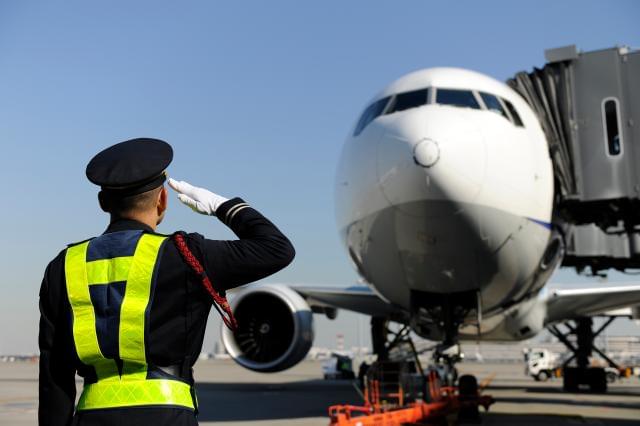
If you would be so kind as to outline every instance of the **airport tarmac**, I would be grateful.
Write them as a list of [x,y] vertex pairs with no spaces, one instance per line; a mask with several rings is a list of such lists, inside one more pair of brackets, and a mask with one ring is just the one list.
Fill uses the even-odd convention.
[[[306,361],[285,372],[268,375],[254,373],[243,369],[229,360],[199,361],[196,370],[197,387],[201,410],[200,425],[328,425],[327,406],[339,403],[361,404],[360,397],[349,382],[325,381],[321,379],[321,364],[316,361]],[[469,363],[460,365],[461,372],[476,374],[480,381],[495,375],[486,391],[498,400],[483,417],[483,425],[575,425],[579,424],[620,426],[640,424],[640,380],[633,378],[611,385],[607,395],[568,394],[561,392],[561,381],[557,380],[544,383],[538,383],[524,376],[522,364]],[[37,424],[37,363],[0,363],[0,425],[32,426]]]

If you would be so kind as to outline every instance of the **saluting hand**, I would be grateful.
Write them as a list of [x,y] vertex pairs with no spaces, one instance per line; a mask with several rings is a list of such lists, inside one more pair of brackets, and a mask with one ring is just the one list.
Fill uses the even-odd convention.
[[178,198],[181,202],[200,214],[214,215],[218,207],[225,202],[229,200],[228,199],[203,188],[193,186],[185,181],[177,181],[169,177],[168,183],[171,188],[178,192]]

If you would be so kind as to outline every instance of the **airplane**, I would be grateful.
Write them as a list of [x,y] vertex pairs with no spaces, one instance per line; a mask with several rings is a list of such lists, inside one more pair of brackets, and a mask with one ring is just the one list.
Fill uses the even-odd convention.
[[[305,357],[313,341],[313,314],[324,313],[331,319],[340,308],[371,316],[373,351],[383,360],[391,349],[388,323],[395,322],[424,338],[439,342],[433,358],[453,370],[460,357],[459,340],[515,341],[530,338],[546,328],[574,319],[578,342],[587,342],[589,354],[596,332],[592,330],[590,317],[607,311],[640,304],[640,285],[547,291],[546,284],[563,259],[562,223],[554,216],[554,174],[547,141],[535,112],[515,90],[490,76],[462,68],[430,68],[413,72],[388,85],[371,100],[347,137],[337,170],[335,197],[336,217],[340,235],[354,266],[366,285],[341,289],[273,284],[250,285],[236,292],[232,301],[239,328],[235,333],[223,328],[222,341],[231,357],[243,367],[260,372],[278,372],[295,365]],[[606,379],[578,372],[565,379],[565,390],[575,390],[578,384],[588,383],[594,390],[606,390]],[[583,372],[585,368],[584,348],[573,348]]]

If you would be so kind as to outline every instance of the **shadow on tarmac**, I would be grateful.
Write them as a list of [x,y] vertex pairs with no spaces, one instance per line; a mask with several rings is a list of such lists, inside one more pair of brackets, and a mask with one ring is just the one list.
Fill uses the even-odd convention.
[[[328,407],[337,404],[362,405],[362,400],[350,381],[327,381],[318,379],[285,383],[198,383],[197,388],[200,410],[199,421],[205,422],[242,421],[251,421],[323,417],[328,419]],[[637,419],[621,419],[586,417],[545,413],[508,414],[489,412],[482,415],[482,425],[539,425],[544,426],[592,423],[615,426],[638,425]],[[502,396],[497,398],[497,403],[503,402],[523,404],[523,413],[527,404],[539,404],[589,406],[607,408],[640,409],[640,401],[631,403],[598,399],[593,401],[579,400],[554,399],[551,395],[564,393],[561,389],[548,387],[490,386],[487,392],[491,389],[518,390],[532,394],[530,398],[518,396],[514,397]],[[616,392],[616,394],[627,396],[639,395],[638,388],[633,387],[629,392]],[[534,394],[548,394],[550,397],[539,397]]]
[[491,389],[500,390],[509,390],[520,391],[533,394],[565,395],[596,395],[619,396],[635,396],[640,397],[640,387],[637,386],[624,388],[619,388],[615,389],[609,388],[606,393],[602,394],[592,393],[586,390],[582,392],[566,392],[560,387],[552,387],[540,386],[532,387],[503,385],[490,385],[485,392],[490,392]]
[[249,421],[317,417],[328,417],[328,407],[337,404],[349,404],[362,405],[362,400],[350,381],[327,381],[319,379],[286,383],[200,383],[196,385],[200,413],[198,417],[199,421]]
[[573,406],[587,406],[607,408],[638,409],[640,409],[640,402],[636,403],[628,403],[612,401],[604,401],[600,400],[596,401],[580,400],[574,400],[570,401],[559,399],[533,397],[529,398],[523,397],[506,397],[502,396],[495,399],[497,403],[503,402],[521,404],[546,404],[565,405],[569,404]]
[[520,414],[492,413],[481,413],[482,423],[483,426],[503,425],[528,426],[551,426],[587,424],[607,426],[637,426],[639,421],[630,419],[618,419],[589,417],[587,418],[579,416],[546,414]]

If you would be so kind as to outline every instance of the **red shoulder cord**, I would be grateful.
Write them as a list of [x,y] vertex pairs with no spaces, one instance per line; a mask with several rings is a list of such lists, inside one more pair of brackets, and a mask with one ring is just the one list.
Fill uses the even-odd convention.
[[171,236],[174,242],[183,259],[201,279],[202,283],[206,290],[212,297],[214,302],[213,305],[219,313],[224,323],[231,331],[235,331],[237,328],[237,322],[230,307],[226,298],[218,293],[213,287],[210,280],[201,264],[188,247],[183,235],[180,233],[176,233]]

